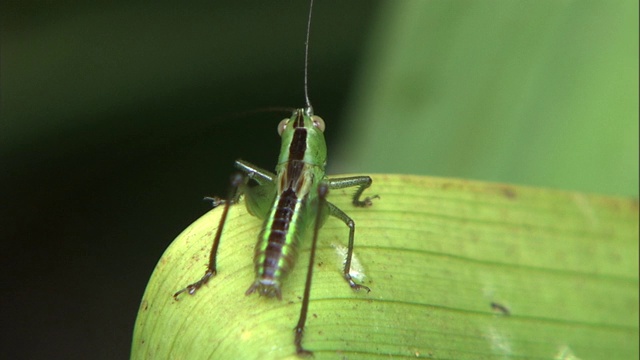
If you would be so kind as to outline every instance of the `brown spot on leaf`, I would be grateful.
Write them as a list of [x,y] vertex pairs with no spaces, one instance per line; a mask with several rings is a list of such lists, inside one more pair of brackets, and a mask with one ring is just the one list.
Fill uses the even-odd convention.
[[503,195],[508,198],[511,199],[517,198],[516,197],[516,192],[514,188],[507,186],[503,186],[501,189]]
[[491,302],[491,308],[495,311],[499,312],[506,316],[509,316],[510,314],[510,310],[505,306],[499,303],[495,302]]

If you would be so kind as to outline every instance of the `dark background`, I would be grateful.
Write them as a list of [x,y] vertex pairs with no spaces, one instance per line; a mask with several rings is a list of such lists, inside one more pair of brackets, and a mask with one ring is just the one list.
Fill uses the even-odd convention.
[[[298,107],[303,105],[303,48],[308,7],[305,1],[271,2],[206,1],[185,3],[163,2],[114,2],[92,3],[20,1],[2,3],[0,164],[2,273],[2,358],[116,359],[128,357],[135,315],[149,276],[165,248],[189,224],[211,208],[201,197],[225,193],[233,161],[240,157],[272,170],[280,146],[275,126],[287,113],[239,114],[254,109],[272,106]],[[312,102],[327,121],[329,143],[341,124],[329,121],[341,112],[378,2],[369,1],[322,1],[315,5],[311,43],[310,78]]]

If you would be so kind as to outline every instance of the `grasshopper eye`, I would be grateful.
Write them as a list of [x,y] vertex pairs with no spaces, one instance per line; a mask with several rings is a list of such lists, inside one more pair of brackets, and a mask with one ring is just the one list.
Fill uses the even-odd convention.
[[281,136],[284,131],[285,130],[287,125],[289,121],[289,119],[287,118],[284,119],[279,122],[277,129],[279,135]]
[[313,115],[312,118],[313,125],[317,128],[322,132],[324,132],[325,128],[325,124],[324,120],[320,117],[316,115]]

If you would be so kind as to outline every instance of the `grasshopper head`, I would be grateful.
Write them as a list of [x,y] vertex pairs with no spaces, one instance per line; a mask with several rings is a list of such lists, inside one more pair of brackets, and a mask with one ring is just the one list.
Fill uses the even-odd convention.
[[282,139],[281,151],[278,164],[282,164],[294,160],[302,161],[308,164],[315,165],[324,166],[326,162],[326,145],[323,133],[325,128],[324,120],[318,116],[312,114],[312,111],[303,109],[297,109],[290,118],[283,119],[278,126],[278,132]]
[[278,133],[281,137],[287,131],[294,131],[298,128],[314,128],[318,130],[323,133],[325,129],[325,124],[323,119],[317,115],[313,115],[313,113],[304,109],[296,109],[290,118],[286,118],[280,121],[278,128]]

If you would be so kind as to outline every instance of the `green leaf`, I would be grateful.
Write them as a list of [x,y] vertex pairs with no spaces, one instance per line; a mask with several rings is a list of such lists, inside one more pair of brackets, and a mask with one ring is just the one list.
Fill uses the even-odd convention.
[[[633,200],[517,186],[448,179],[395,175],[376,175],[370,193],[381,195],[371,208],[355,208],[349,204],[349,191],[333,190],[329,199],[356,220],[355,256],[360,260],[365,284],[371,288],[370,294],[353,292],[341,277],[339,249],[346,246],[347,227],[337,219],[329,219],[321,231],[304,346],[315,352],[315,358],[382,359],[396,358],[473,359],[525,358],[530,359],[629,359],[639,357],[638,240],[638,201]],[[214,208],[180,234],[159,261],[143,297],[134,333],[132,359],[272,359],[295,358],[293,339],[303,291],[309,241],[304,242],[297,266],[283,284],[283,300],[243,295],[253,280],[253,249],[262,221],[251,217],[242,205],[232,207],[220,248],[217,276],[193,296],[184,295],[176,303],[171,294],[202,276],[221,211]]]

